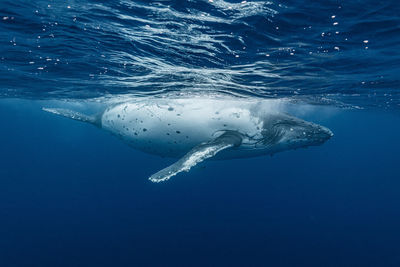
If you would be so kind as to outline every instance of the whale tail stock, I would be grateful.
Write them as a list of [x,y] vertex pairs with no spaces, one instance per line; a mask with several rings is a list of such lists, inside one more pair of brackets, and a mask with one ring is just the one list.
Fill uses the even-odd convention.
[[101,124],[100,116],[92,116],[80,113],[72,110],[60,108],[47,108],[43,107],[42,110],[47,112],[65,117],[75,120],[76,120],[93,124],[93,125],[100,126]]

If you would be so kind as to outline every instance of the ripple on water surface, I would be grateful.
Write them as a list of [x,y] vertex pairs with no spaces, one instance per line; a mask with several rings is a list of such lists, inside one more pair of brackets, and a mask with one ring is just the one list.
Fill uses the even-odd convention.
[[308,1],[284,2],[203,0],[189,1],[167,1],[155,2],[118,0],[101,3],[94,1],[39,1],[5,0],[0,3],[0,72],[1,80],[0,95],[4,97],[45,98],[90,98],[113,94],[126,94],[145,95],[172,92],[214,92],[271,98],[289,97],[315,103],[344,103],[354,106],[396,108],[400,107],[399,64],[400,33],[399,4],[391,0],[379,5],[372,1],[364,1],[362,5],[356,2],[339,4],[335,1],[322,2]]

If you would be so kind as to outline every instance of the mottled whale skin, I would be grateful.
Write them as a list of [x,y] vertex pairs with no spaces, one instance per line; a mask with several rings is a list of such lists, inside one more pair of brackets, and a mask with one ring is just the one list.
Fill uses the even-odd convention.
[[44,109],[47,111],[75,119],[92,123],[118,136],[136,149],[165,157],[176,157],[181,158],[178,162],[149,177],[154,182],[164,181],[182,171],[188,171],[191,167],[208,158],[213,157],[220,159],[241,158],[272,154],[285,150],[294,149],[322,144],[333,135],[330,130],[322,126],[294,117],[282,112],[281,100],[259,100],[226,98],[150,98],[138,99],[111,105],[95,118],[71,111],[59,109]]

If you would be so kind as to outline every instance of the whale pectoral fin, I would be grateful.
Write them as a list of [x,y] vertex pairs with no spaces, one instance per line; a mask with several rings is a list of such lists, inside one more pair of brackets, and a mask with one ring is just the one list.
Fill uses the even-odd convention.
[[208,142],[199,145],[195,147],[179,160],[173,164],[163,169],[149,177],[149,180],[153,182],[162,182],[168,180],[173,176],[181,172],[185,171],[189,171],[192,167],[201,162],[216,155],[219,151],[240,145],[242,141],[240,134],[236,132],[226,132],[220,136]]
[[51,113],[65,117],[75,120],[86,122],[96,125],[100,124],[99,119],[98,117],[92,116],[87,115],[74,111],[66,109],[60,108],[42,108],[42,110],[47,112]]

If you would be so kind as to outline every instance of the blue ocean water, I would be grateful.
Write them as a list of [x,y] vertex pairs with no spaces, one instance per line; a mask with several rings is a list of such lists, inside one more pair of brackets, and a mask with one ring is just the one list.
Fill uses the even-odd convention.
[[[399,266],[400,182],[399,137],[400,127],[400,4],[396,1],[225,1],[221,0],[153,1],[81,1],[41,1],[1,0],[0,5],[0,135],[2,142],[0,153],[0,266]],[[208,162],[163,184],[150,183],[147,176],[175,161],[136,151],[113,136],[90,125],[62,118],[43,112],[42,107],[52,103],[99,103],[114,98],[174,95],[197,95],[214,94],[250,98],[283,98],[308,109],[298,111],[302,118],[329,127],[336,135],[324,145],[257,158]]]

